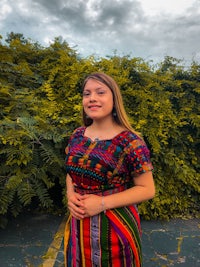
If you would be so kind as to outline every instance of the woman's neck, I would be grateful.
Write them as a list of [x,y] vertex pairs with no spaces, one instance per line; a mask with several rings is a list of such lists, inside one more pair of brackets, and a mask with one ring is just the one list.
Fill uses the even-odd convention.
[[88,127],[87,127],[85,131],[85,135],[93,140],[102,140],[111,139],[118,134],[124,130],[124,128],[113,121],[104,121],[100,122],[95,121]]
[[119,127],[119,125],[113,120],[108,120],[104,119],[104,120],[93,121],[93,122],[90,126],[91,129],[94,130],[100,131],[104,131],[108,129],[115,129]]

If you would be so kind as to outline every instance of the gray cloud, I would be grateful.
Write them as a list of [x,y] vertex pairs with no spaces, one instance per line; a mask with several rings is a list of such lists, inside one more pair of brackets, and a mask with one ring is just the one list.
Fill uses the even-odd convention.
[[200,40],[200,1],[198,0],[183,14],[179,15],[170,14],[166,9],[165,13],[149,16],[145,15],[139,0],[94,0],[76,0],[74,1],[68,0],[2,0],[2,8],[0,12],[0,33],[5,36],[9,32],[23,33],[26,38],[30,37],[33,41],[37,41],[43,45],[56,37],[61,36],[68,42],[70,46],[77,46],[77,51],[85,56],[94,54],[101,56],[112,55],[114,49],[119,55],[130,54],[133,56],[157,60],[161,60],[167,55],[187,60],[195,59],[200,61],[200,50],[199,46]]

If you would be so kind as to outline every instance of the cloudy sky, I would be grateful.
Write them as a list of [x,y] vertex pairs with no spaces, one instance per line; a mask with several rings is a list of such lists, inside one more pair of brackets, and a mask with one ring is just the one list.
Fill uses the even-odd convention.
[[5,39],[7,32],[22,33],[25,37],[38,42],[42,45],[47,46],[57,37],[61,36],[72,48],[76,49],[79,54],[85,57],[91,55],[102,57],[115,53],[120,56],[129,55],[132,57],[141,57],[145,60],[149,60],[158,61],[163,60],[165,56],[171,56],[189,62],[194,59],[200,63],[200,0],[94,0],[0,0],[0,33]]

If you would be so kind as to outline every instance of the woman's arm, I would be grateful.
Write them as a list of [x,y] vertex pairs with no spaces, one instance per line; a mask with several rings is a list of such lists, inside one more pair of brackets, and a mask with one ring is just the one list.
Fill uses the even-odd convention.
[[74,191],[74,189],[73,185],[72,180],[69,174],[67,174],[66,179],[67,194],[68,208],[72,216],[76,218],[76,219],[80,219],[84,218],[84,215],[85,213],[83,209],[83,203],[81,202],[82,198],[82,196]]
[[134,185],[133,187],[122,192],[104,197],[104,203],[105,209],[110,209],[119,207],[126,206],[133,204],[137,204],[150,199],[154,197],[155,193],[155,189],[152,172],[150,171],[149,171],[142,174],[135,178],[134,179]]
[[135,178],[134,179],[134,183],[135,185],[131,188],[121,192],[106,196],[87,195],[83,196],[83,200],[85,213],[85,216],[92,216],[97,214],[103,211],[104,210],[127,206],[134,204],[140,203],[146,200],[153,198],[155,194],[155,189],[152,172],[150,171],[149,171],[142,174]]
[[66,183],[67,195],[71,193],[74,193],[74,187],[72,181],[72,180],[69,174],[67,174],[66,179]]

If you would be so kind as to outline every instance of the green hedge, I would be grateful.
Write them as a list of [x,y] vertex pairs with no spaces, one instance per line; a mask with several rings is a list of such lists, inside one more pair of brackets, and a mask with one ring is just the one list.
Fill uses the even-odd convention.
[[66,210],[65,185],[64,151],[68,138],[74,129],[81,124],[81,82],[87,74],[97,70],[103,71],[114,77],[120,86],[129,117],[134,128],[142,133],[151,151],[157,193],[154,199],[139,205],[141,216],[145,219],[168,219],[178,217],[199,217],[200,189],[199,161],[200,151],[199,139],[200,119],[200,65],[193,61],[187,69],[182,61],[167,56],[160,64],[155,65],[140,58],[132,58],[128,55],[123,57],[115,55],[109,57],[96,59],[92,55],[88,58],[81,58],[75,50],[69,47],[66,42],[60,42],[57,37],[49,47],[42,47],[37,43],[33,43],[29,40],[25,40],[22,34],[10,33],[5,43],[0,43],[0,186],[0,225],[4,226],[9,215],[16,216],[35,203],[42,209],[51,212],[56,208],[56,200],[53,192],[58,183],[62,189],[63,211]]

